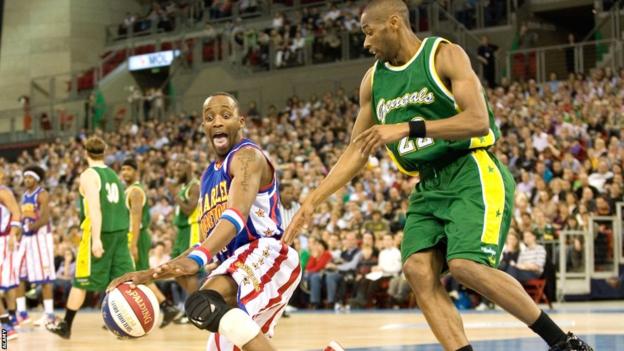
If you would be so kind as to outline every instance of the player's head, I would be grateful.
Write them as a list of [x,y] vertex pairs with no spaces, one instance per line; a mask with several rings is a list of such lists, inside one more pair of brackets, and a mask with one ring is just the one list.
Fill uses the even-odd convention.
[[239,104],[236,98],[228,93],[221,92],[210,95],[205,101],[203,105],[203,118],[202,125],[204,130],[210,141],[211,146],[219,157],[225,157],[232,147],[242,138],[241,131],[245,124],[245,118],[239,114]]
[[134,157],[128,157],[122,162],[121,169],[121,176],[126,184],[132,184],[137,180],[138,176],[138,165]]
[[104,140],[97,136],[91,136],[86,140],[84,144],[88,160],[95,161],[103,161],[107,145]]
[[32,165],[25,168],[23,172],[23,176],[24,182],[25,187],[30,190],[35,188],[40,182],[44,180],[45,172],[42,168],[36,165]]
[[280,190],[281,202],[285,204],[289,204],[289,206],[291,202],[295,200],[294,186],[290,183],[280,183]]
[[399,51],[401,43],[399,39],[402,32],[406,30],[411,31],[410,27],[409,12],[405,3],[400,0],[373,0],[369,2],[361,16],[361,26],[365,36],[364,47],[375,55],[376,59],[383,61],[389,61],[396,57]]
[[178,182],[184,184],[191,180],[193,172],[193,168],[191,162],[185,159],[177,160],[174,166],[174,175]]

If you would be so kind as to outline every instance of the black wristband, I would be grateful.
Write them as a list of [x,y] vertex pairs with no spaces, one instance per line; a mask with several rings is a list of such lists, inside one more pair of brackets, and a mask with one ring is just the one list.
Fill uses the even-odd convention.
[[408,122],[409,124],[409,137],[412,138],[422,138],[426,137],[426,128],[425,121],[423,120],[415,120]]

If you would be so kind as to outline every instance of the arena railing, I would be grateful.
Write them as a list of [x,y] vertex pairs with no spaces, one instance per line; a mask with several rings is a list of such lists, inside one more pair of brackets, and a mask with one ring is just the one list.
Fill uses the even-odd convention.
[[558,45],[510,51],[506,56],[506,70],[508,79],[521,81],[533,79],[540,83],[549,80],[550,73],[555,73],[558,79],[563,79],[571,73],[588,72],[595,67],[610,67],[615,70],[623,65],[624,59],[621,40],[611,39],[598,40],[573,44]]

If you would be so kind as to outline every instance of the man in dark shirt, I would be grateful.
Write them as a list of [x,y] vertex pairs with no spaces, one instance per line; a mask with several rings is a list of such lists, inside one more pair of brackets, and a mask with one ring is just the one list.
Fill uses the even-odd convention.
[[489,43],[489,40],[487,36],[482,36],[481,40],[481,44],[478,48],[478,58],[483,68],[483,75],[487,83],[489,88],[493,88],[495,86],[496,66],[496,60],[495,55],[498,49],[498,46]]

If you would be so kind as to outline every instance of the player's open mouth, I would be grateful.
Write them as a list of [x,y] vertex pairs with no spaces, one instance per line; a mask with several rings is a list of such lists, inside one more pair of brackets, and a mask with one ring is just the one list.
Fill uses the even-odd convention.
[[227,145],[228,139],[228,135],[225,133],[217,133],[213,135],[213,142],[216,147],[222,147]]

